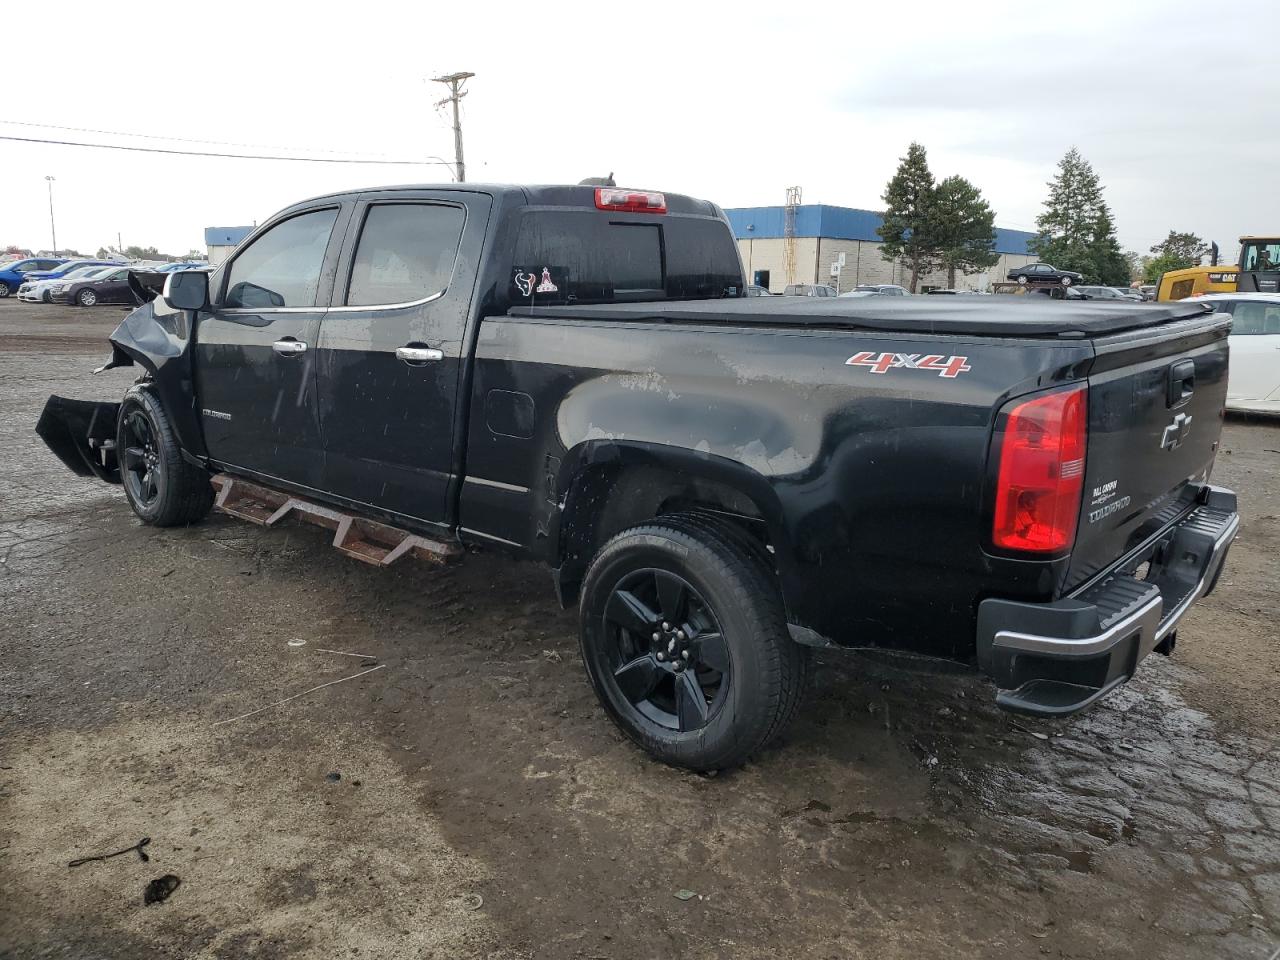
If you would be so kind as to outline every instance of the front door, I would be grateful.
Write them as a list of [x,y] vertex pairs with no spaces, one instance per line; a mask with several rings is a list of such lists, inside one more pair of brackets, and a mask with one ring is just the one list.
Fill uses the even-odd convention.
[[323,482],[323,451],[316,408],[315,357],[321,319],[328,303],[341,236],[343,205],[335,204],[288,214],[239,250],[220,273],[212,309],[200,317],[197,333],[196,388],[208,452],[215,461],[254,475],[319,489]]
[[321,427],[325,442],[326,489],[335,494],[392,513],[435,524],[448,524],[448,489],[453,473],[454,426],[460,375],[464,362],[463,340],[490,204],[488,196],[397,192],[393,195],[365,194],[352,217],[360,230],[352,230],[340,263],[332,307],[323,320],[317,354]]

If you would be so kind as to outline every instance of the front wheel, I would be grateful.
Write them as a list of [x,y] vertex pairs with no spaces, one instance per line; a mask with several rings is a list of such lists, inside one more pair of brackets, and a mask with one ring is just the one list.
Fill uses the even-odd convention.
[[91,307],[95,305],[98,299],[95,291],[91,289],[87,288],[81,290],[76,296],[76,300],[82,307]]
[[749,550],[744,538],[700,517],[664,517],[619,533],[597,555],[584,580],[580,610],[582,654],[590,680],[605,710],[625,734],[659,760],[698,771],[737,767],[776,736],[796,713],[807,676],[809,651],[790,640],[777,585],[758,551]]
[[1063,286],[1070,286],[1073,281],[1071,277],[1063,276],[1060,281]]
[[0,281],[0,298],[7,298],[10,294],[11,290],[9,284],[4,281]]
[[125,494],[135,514],[145,523],[161,527],[191,524],[204,518],[211,509],[214,497],[208,474],[184,458],[162,407],[153,394],[142,385],[135,385],[126,394],[120,408],[117,430],[117,453]]

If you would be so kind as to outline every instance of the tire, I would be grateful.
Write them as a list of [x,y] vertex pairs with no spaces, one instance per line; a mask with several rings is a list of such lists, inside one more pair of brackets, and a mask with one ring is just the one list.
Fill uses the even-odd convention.
[[212,507],[214,496],[208,473],[183,457],[167,418],[158,400],[144,385],[136,384],[127,392],[121,404],[117,428],[117,452],[125,494],[133,511],[144,523],[161,527],[188,525],[204,518]]
[[98,302],[97,293],[90,288],[83,288],[75,294],[75,302],[83,307],[92,307]]
[[0,281],[0,298],[6,298],[10,296],[11,291],[8,283],[4,281]]
[[1072,278],[1065,276],[1060,279],[1060,283],[1064,286],[1069,286],[1073,283]]
[[618,534],[598,552],[584,579],[580,605],[580,643],[588,677],[605,711],[626,735],[659,761],[706,772],[739,766],[778,735],[795,716],[807,682],[810,651],[790,639],[776,580],[748,536],[699,515],[662,517]]
[[1016,282],[1021,285],[1027,284],[1028,280],[1027,276],[1025,274],[1021,274],[1016,277]]
[[52,297],[51,293],[47,290],[42,292],[42,296],[41,298],[42,302],[47,304],[52,303]]

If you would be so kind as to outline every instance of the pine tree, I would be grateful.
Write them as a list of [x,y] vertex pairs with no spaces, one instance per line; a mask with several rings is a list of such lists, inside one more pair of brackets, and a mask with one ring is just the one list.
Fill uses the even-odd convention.
[[1058,173],[1049,183],[1050,193],[1036,222],[1039,233],[1029,244],[1031,251],[1042,260],[1062,269],[1076,270],[1083,273],[1087,282],[1115,285],[1125,282],[1130,270],[1115,234],[1114,221],[1108,206],[1103,199],[1101,182],[1090,165],[1073,146],[1058,163]]
[[994,213],[978,188],[961,176],[953,175],[940,182],[935,189],[932,208],[933,233],[937,240],[941,265],[946,267],[948,272],[948,287],[955,288],[957,269],[965,274],[974,273],[998,263],[999,254],[995,252]]
[[876,233],[881,237],[882,258],[891,262],[901,259],[907,260],[911,270],[910,293],[916,293],[920,276],[935,268],[941,262],[932,217],[935,182],[928,165],[925,148],[914,141],[887,186],[882,198],[887,205]]

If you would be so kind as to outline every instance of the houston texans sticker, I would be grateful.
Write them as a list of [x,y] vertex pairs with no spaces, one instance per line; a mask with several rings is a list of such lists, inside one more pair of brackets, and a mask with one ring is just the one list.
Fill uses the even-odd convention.
[[535,294],[552,295],[560,293],[560,287],[552,277],[552,267],[542,266],[539,274],[532,268],[528,270],[520,267],[516,267],[513,278],[513,285],[519,298],[532,298]]
[[953,356],[889,353],[860,352],[847,360],[845,365],[868,367],[873,374],[884,374],[893,369],[921,370],[935,372],[942,378],[953,379],[972,369],[966,356]]

